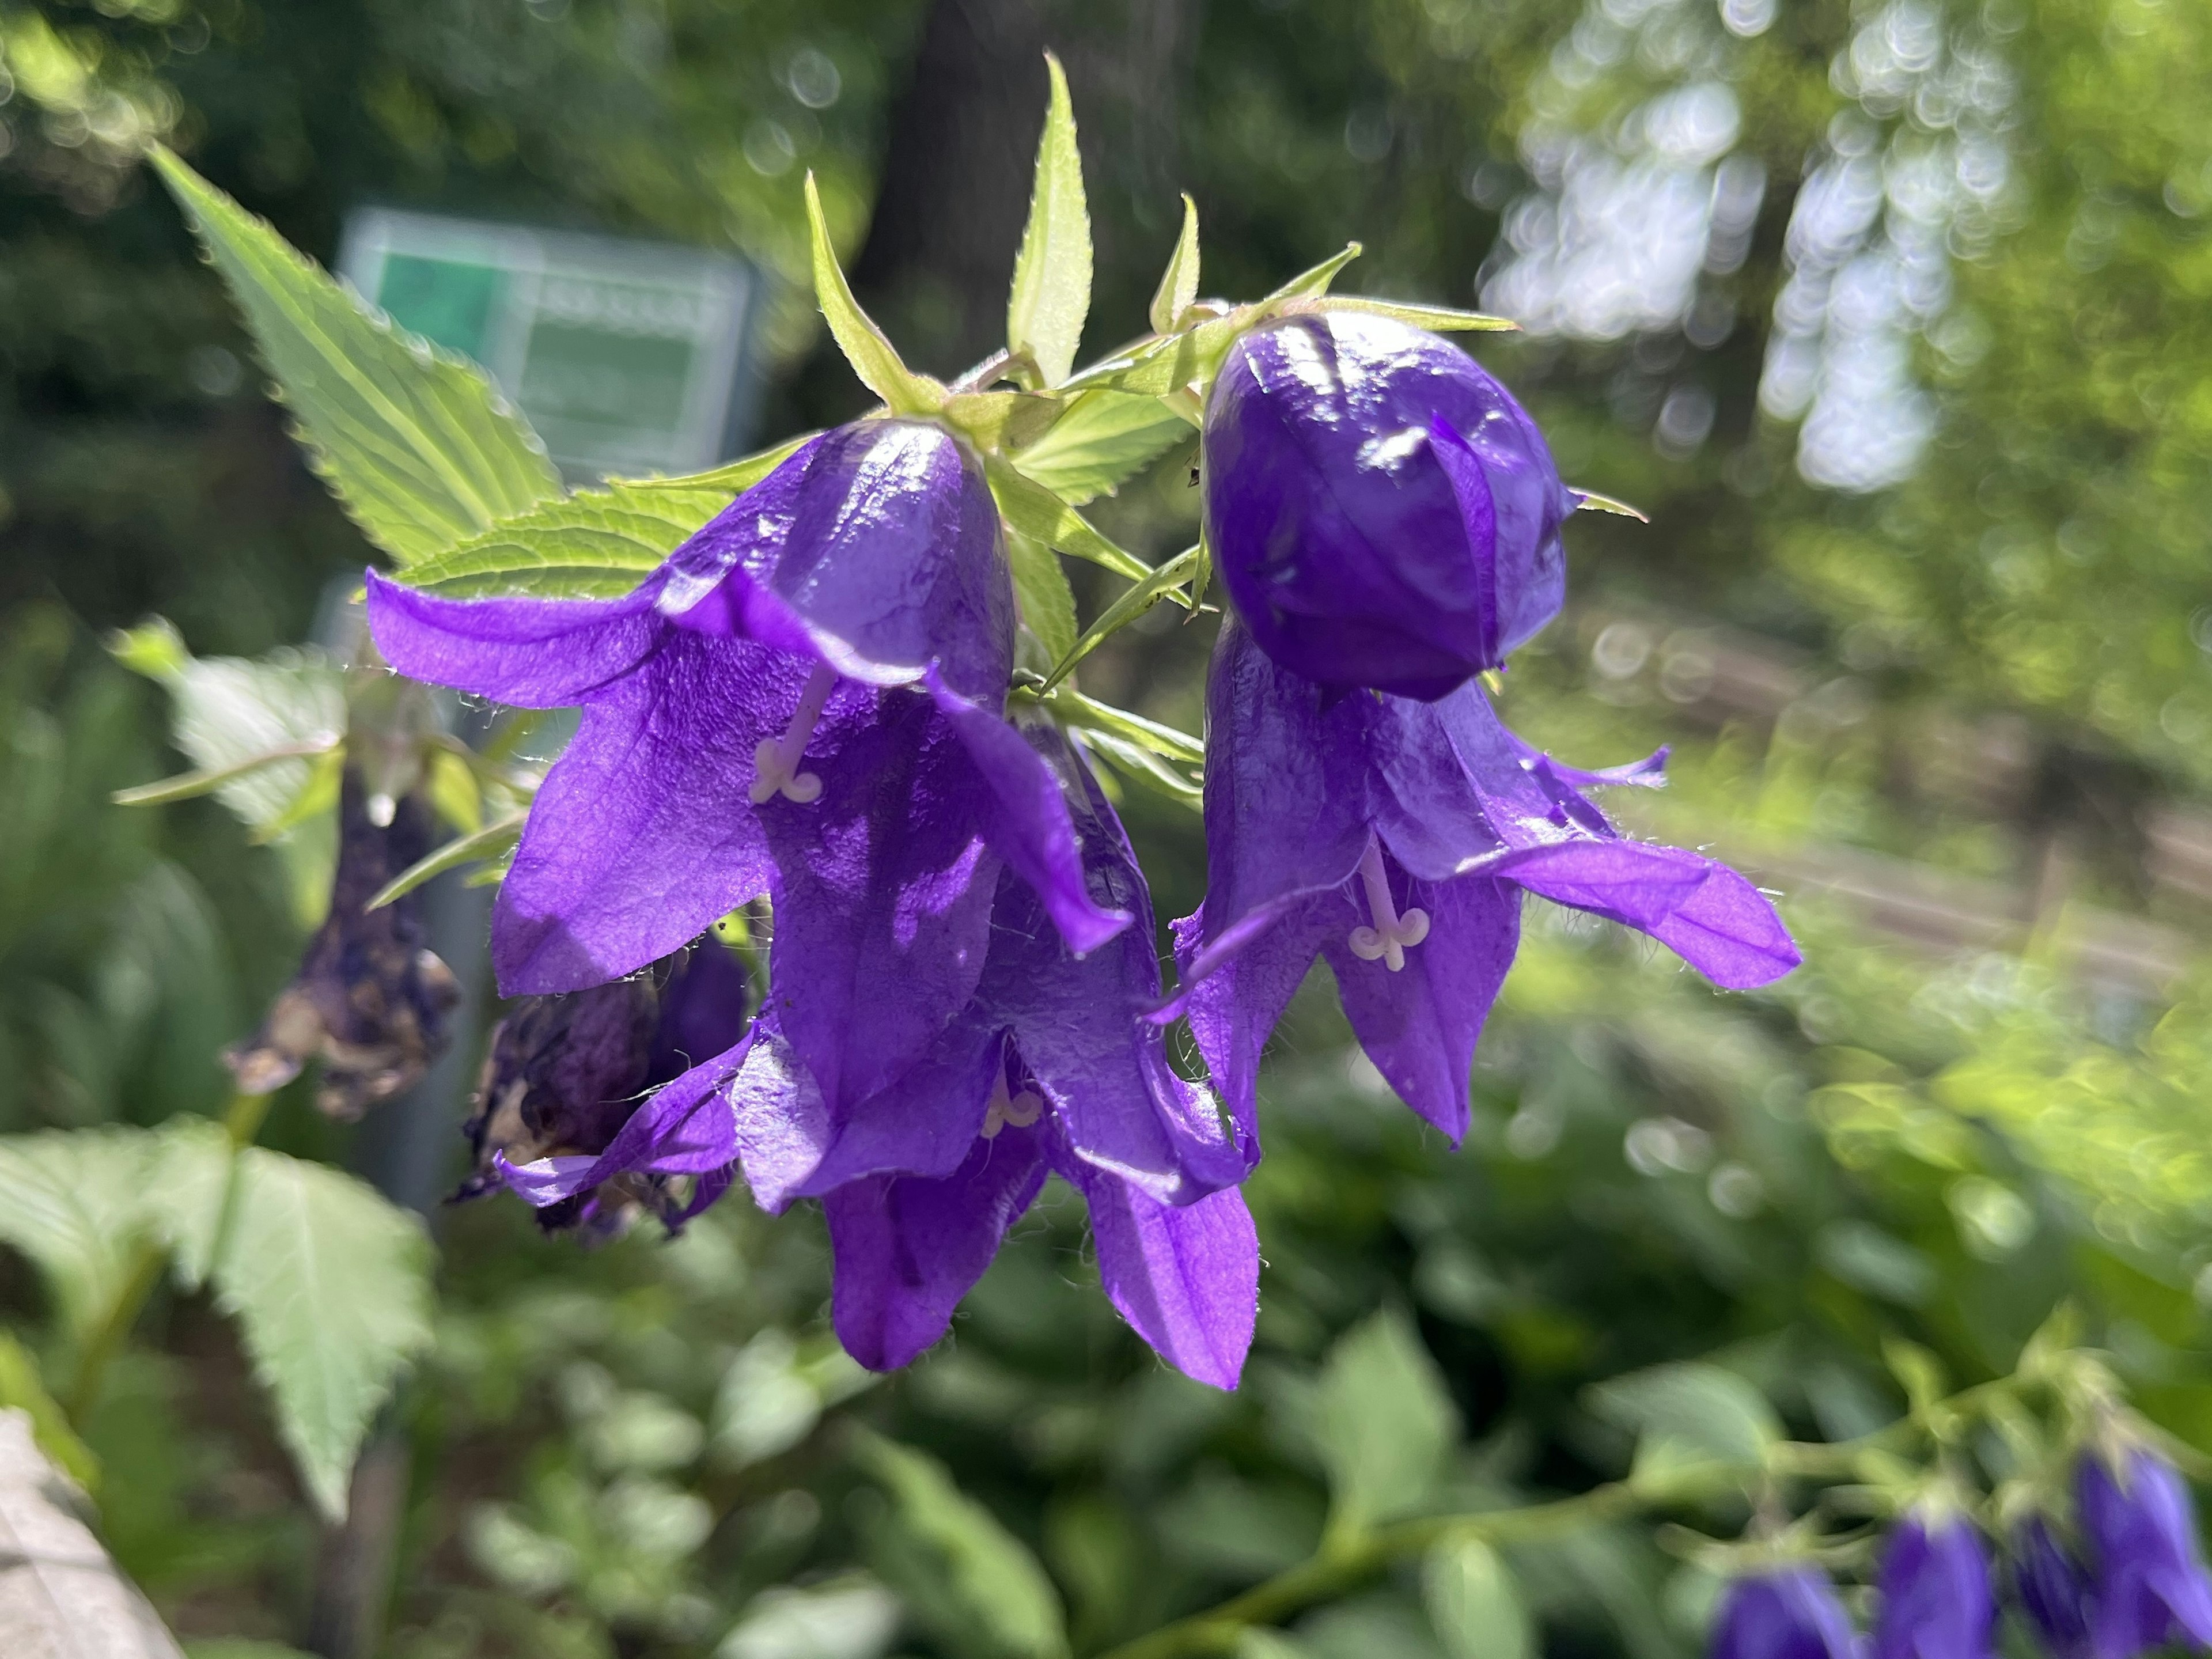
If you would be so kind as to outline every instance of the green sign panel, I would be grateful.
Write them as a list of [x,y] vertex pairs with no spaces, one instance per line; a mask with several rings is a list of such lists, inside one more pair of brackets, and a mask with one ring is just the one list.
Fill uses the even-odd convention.
[[745,343],[760,281],[753,267],[733,257],[662,245],[372,208],[349,216],[339,265],[358,290],[403,325],[483,364],[539,432],[562,471],[577,483],[609,475],[695,471],[740,450]]

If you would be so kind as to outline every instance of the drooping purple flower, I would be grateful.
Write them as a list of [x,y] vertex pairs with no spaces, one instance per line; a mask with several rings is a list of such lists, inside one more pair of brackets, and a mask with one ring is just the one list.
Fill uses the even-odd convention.
[[1986,1557],[1979,1537],[1969,1520],[1955,1512],[1905,1517],[1892,1532],[1882,1554],[1878,1579],[1879,1607],[1873,1632],[1872,1659],[1991,1659],[1996,1610]]
[[2043,1516],[2031,1518],[2016,1535],[2011,1555],[2011,1579],[2015,1598],[2052,1659],[2090,1659],[2093,1588],[2087,1571]]
[[1432,702],[1367,693],[1340,697],[1273,662],[1233,617],[1224,625],[1211,672],[1206,804],[1210,886],[1200,910],[1175,925],[1184,992],[1156,1017],[1188,1011],[1197,1042],[1244,1133],[1252,1134],[1260,1050],[1317,953],[1329,963],[1354,1034],[1383,1076],[1413,1108],[1457,1141],[1467,1127],[1468,1077],[1479,1031],[1517,948],[1521,895],[1528,891],[1643,930],[1724,988],[1755,988],[1788,972],[1801,958],[1769,902],[1737,872],[1698,854],[1624,838],[1582,791],[1588,784],[1656,782],[1656,759],[1606,773],[1579,773],[1534,753],[1502,727],[1477,684]]
[[1210,1094],[1173,1073],[1159,1029],[1143,1018],[1161,991],[1148,893],[1118,821],[1079,757],[1057,732],[1041,726],[1027,735],[1066,783],[1095,902],[1136,915],[1136,925],[1108,947],[1079,957],[1060,938],[1033,889],[1007,872],[997,878],[987,958],[969,1002],[911,1066],[885,1074],[872,1091],[832,1090],[810,1072],[780,1028],[805,1006],[779,986],[731,1091],[745,1176],[757,1200],[773,1212],[805,1195],[823,1198],[836,1258],[835,1323],[849,1352],[876,1370],[902,1366],[945,1333],[956,1304],[987,1268],[1008,1227],[1031,1205],[1049,1171],[1059,1172],[1086,1197],[1104,1286],[1115,1308],[1162,1355],[1194,1378],[1234,1387],[1252,1331],[1257,1283],[1257,1237],[1236,1184],[1249,1170],[1251,1153],[1222,1128]]
[[1068,815],[1050,769],[1000,717],[1012,658],[1012,591],[994,505],[974,457],[951,434],[925,422],[870,417],[815,439],[723,512],[623,599],[607,600],[440,598],[370,575],[369,617],[380,650],[403,672],[522,707],[582,706],[580,729],[540,788],[494,914],[493,957],[504,992],[540,994],[606,982],[669,953],[742,902],[772,892],[777,920],[771,969],[779,983],[808,982],[807,1014],[788,1034],[812,1066],[833,1071],[849,1036],[901,1065],[967,1000],[982,965],[992,895],[1003,866],[1029,882],[1071,944],[1093,949],[1127,923],[1089,899]]
[[1559,611],[1565,592],[1561,524],[1575,505],[1534,422],[1504,388],[1451,342],[1395,319],[1336,311],[1287,317],[1243,335],[1231,350],[1209,397],[1204,426],[1205,517],[1208,543],[1224,585],[1259,646],[1287,670],[1334,689],[1366,687],[1427,700],[1444,695],[1532,636]]
[[316,1104],[326,1115],[347,1121],[417,1082],[448,1042],[450,1018],[461,993],[445,963],[428,948],[417,897],[412,893],[374,911],[365,908],[371,896],[429,851],[430,812],[420,797],[410,793],[392,802],[388,823],[374,823],[360,771],[349,765],[343,776],[338,815],[339,852],[328,913],[309,943],[295,978],[275,999],[257,1032],[223,1055],[242,1093],[268,1094],[296,1077],[310,1057],[322,1061]]
[[2076,1472],[2076,1502],[2094,1584],[2090,1600],[2090,1644],[2095,1659],[2127,1659],[2172,1644],[2212,1648],[2212,1579],[2208,1579],[2190,1494],[2173,1466],[2148,1448],[2137,1443],[2124,1449],[2116,1468],[2096,1451],[2085,1454]]
[[1863,1645],[1852,1629],[1849,1617],[1826,1577],[1811,1565],[1778,1568],[1735,1578],[1726,1589],[1716,1618],[1711,1649],[1711,1659],[1860,1659]]
[[[580,1229],[597,1235],[619,1231],[641,1206],[673,1231],[726,1191],[733,1173],[735,1145],[726,1109],[714,1092],[736,1071],[750,1043],[747,977],[727,950],[709,936],[644,973],[578,992],[526,999],[495,1030],[467,1133],[477,1152],[477,1169],[457,1196],[472,1197],[503,1183],[539,1207],[539,1222],[550,1231]],[[692,1177],[688,1193],[678,1189],[679,1176]]]

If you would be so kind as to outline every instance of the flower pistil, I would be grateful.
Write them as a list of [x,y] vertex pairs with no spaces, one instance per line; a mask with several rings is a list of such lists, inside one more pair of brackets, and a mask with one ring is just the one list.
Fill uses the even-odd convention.
[[1420,944],[1428,935],[1431,921],[1426,911],[1413,907],[1400,914],[1395,908],[1379,842],[1370,839],[1358,866],[1373,925],[1353,927],[1348,938],[1352,952],[1364,961],[1382,960],[1388,971],[1401,972],[1406,965],[1405,951]]
[[808,805],[819,799],[823,786],[818,775],[798,769],[839,676],[829,665],[817,663],[810,673],[789,724],[781,737],[762,739],[755,751],[757,775],[747,793],[754,805],[763,805],[778,793],[798,805]]

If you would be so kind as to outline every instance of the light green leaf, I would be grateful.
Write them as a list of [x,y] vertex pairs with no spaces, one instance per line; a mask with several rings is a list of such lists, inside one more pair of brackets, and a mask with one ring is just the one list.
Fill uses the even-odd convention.
[[400,574],[404,580],[452,598],[519,595],[553,598],[610,598],[628,592],[681,544],[730,503],[732,494],[715,487],[683,487],[672,480],[645,483],[619,483],[553,501],[413,565]]
[[1577,510],[1586,510],[1626,517],[1648,524],[1650,520],[1646,514],[1631,505],[1607,495],[1591,491],[1575,489],[1571,492],[1577,497],[1576,507]]
[[951,1650],[970,1656],[1003,1656],[1005,1659],[1060,1659],[1068,1650],[1064,1614],[1057,1593],[1033,1554],[987,1510],[958,1490],[945,1466],[925,1454],[864,1431],[856,1437],[855,1451],[861,1467],[884,1486],[890,1498],[890,1513],[875,1537],[879,1571]]
[[860,307],[834,252],[813,174],[810,172],[805,179],[805,193],[811,231],[812,273],[817,301],[834,339],[860,380],[896,413],[930,413],[942,407],[946,398],[945,388],[933,380],[910,372],[886,336]]
[[1329,296],[1316,302],[1319,310],[1362,313],[1389,318],[1433,331],[1512,331],[1519,326],[1509,319],[1443,307],[1360,296]]
[[148,1229],[169,1249],[174,1278],[186,1290],[198,1290],[211,1271],[230,1198],[234,1148],[223,1126],[209,1118],[179,1115],[157,1129],[143,1200]]
[[1077,617],[1073,593],[1056,555],[1042,544],[1018,531],[1009,531],[1006,538],[1012,582],[1023,619],[1053,661],[1065,660],[1076,644]]
[[88,1494],[97,1496],[101,1472],[99,1459],[74,1431],[63,1408],[46,1387],[35,1356],[10,1333],[0,1329],[0,1409],[20,1409],[30,1419],[33,1437],[40,1449]]
[[1022,473],[1073,507],[1112,491],[1192,433],[1188,422],[1154,397],[1096,389],[1076,397],[1062,416],[1034,443],[1015,453],[1011,459]]
[[145,1129],[113,1127],[0,1137],[0,1241],[18,1249],[35,1264],[48,1285],[63,1330],[80,1340],[102,1315],[132,1269],[137,1246],[146,1232],[143,1198],[155,1152],[155,1137]]
[[1075,124],[1064,71],[1056,56],[1046,52],[1050,99],[1036,159],[1029,216],[1015,264],[1007,313],[1009,350],[1029,356],[1048,388],[1066,380],[1072,368],[1090,302],[1092,276],[1092,246]]
[[1375,1523],[1418,1506],[1431,1492],[1460,1433],[1460,1419],[1433,1360],[1401,1312],[1386,1309],[1347,1332],[1331,1350],[1323,1365],[1314,1407],[1314,1433],[1333,1495],[1329,1531],[1338,1537],[1356,1536]]
[[1063,684],[1041,700],[1063,724],[1111,733],[1163,757],[1194,766],[1204,764],[1204,745],[1199,739],[1165,725],[1085,696]]
[[349,1473],[371,1419],[390,1395],[402,1365],[431,1340],[430,1248],[418,1222],[362,1183],[335,1170],[254,1146],[240,1151],[230,1220],[210,1273],[219,1307],[237,1319],[254,1372],[273,1398],[277,1429],[319,1510],[335,1522],[345,1514]]
[[1467,1539],[1442,1542],[1431,1550],[1423,1563],[1423,1597],[1433,1630],[1451,1659],[1528,1659],[1536,1651],[1533,1629],[1510,1571],[1496,1550],[1480,1540]]
[[901,1623],[902,1607],[897,1597],[868,1575],[852,1572],[799,1588],[781,1586],[764,1590],[747,1605],[743,1617],[714,1650],[714,1659],[877,1659],[890,1648]]
[[986,461],[987,477],[1000,511],[1009,527],[1055,550],[1083,557],[1135,580],[1149,574],[1149,567],[1101,534],[1081,514],[1046,488],[1031,481],[1003,459],[994,456]]
[[398,874],[371,897],[365,909],[373,910],[389,904],[439,875],[467,864],[499,858],[519,842],[526,816],[520,813],[470,834],[446,842]]
[[1638,1474],[1655,1474],[1664,1468],[1686,1463],[1717,1462],[1757,1466],[1782,1431],[1772,1407],[1753,1385],[1733,1372],[1699,1362],[1679,1362],[1646,1369],[1594,1386],[1588,1393],[1589,1407],[1597,1415],[1638,1436],[1636,1462]]
[[1060,390],[1071,392],[1099,388],[1160,397],[1177,392],[1195,383],[1208,382],[1238,335],[1253,325],[1249,314],[1211,318],[1174,335],[1100,362],[1073,377]]
[[1062,405],[1056,397],[1003,390],[960,392],[949,396],[942,412],[943,417],[957,427],[982,451],[1012,449],[1038,440],[1061,416]]
[[1122,593],[1059,658],[1040,690],[1048,693],[1065,679],[1082,659],[1110,635],[1166,599],[1175,599],[1187,605],[1188,601],[1172,591],[1195,571],[1202,550],[1195,545],[1153,569],[1148,576]]
[[1182,198],[1184,213],[1180,235],[1150,307],[1149,319],[1155,332],[1168,334],[1197,298],[1200,266],[1197,211],[1193,198],[1186,192]]
[[1150,750],[1104,730],[1087,726],[1080,731],[1083,741],[1097,756],[1108,761],[1116,774],[1164,795],[1180,804],[1194,808],[1203,806],[1203,784],[1160,758]]
[[1302,273],[1267,295],[1261,305],[1269,308],[1291,301],[1319,297],[1326,295],[1337,275],[1364,252],[1363,245],[1356,241],[1348,243],[1340,252]]
[[404,565],[561,493],[561,482],[540,441],[475,366],[438,349],[375,313],[168,150],[155,145],[150,157],[234,293],[318,471],[369,538]]

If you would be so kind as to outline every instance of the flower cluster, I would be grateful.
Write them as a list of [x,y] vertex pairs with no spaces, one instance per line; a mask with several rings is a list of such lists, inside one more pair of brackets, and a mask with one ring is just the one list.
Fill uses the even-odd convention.
[[[1575,506],[1531,417],[1458,348],[1394,318],[1308,309],[1252,318],[1228,349],[1201,408],[1207,541],[1233,604],[1212,668],[1207,898],[1175,928],[1180,988],[1164,993],[1145,877],[1082,744],[1036,695],[1010,708],[1018,615],[987,441],[916,392],[917,407],[867,416],[804,442],[621,599],[453,598],[370,573],[368,616],[382,654],[404,674],[525,708],[580,707],[580,725],[538,791],[494,911],[493,960],[503,993],[528,1000],[500,1031],[471,1125],[480,1188],[503,1182],[558,1224],[602,1232],[642,1207],[675,1227],[740,1176],[763,1207],[818,1200],[834,1245],[837,1332],[864,1364],[892,1368],[930,1346],[1052,1173],[1086,1200],[1103,1285],[1114,1306],[1162,1355],[1194,1377],[1233,1387],[1254,1328],[1259,1245],[1239,1188],[1260,1157],[1255,1068],[1267,1034],[1316,955],[1329,962],[1358,1038],[1409,1104],[1457,1139],[1476,1036],[1514,954],[1524,892],[1640,927],[1727,988],[1763,984],[1797,960],[1772,908],[1741,877],[1706,858],[1622,836],[1586,792],[1657,781],[1662,756],[1611,772],[1577,772],[1527,748],[1498,724],[1476,678],[1547,623],[1563,599],[1562,522]],[[749,1023],[708,926],[747,905],[771,919],[765,996]],[[1213,1089],[1170,1067],[1164,1027],[1187,1013]]]
[[[2186,1488],[2171,1463],[2139,1442],[2086,1451],[2074,1468],[2071,1522],[2039,1509],[2017,1526],[2008,1541],[2004,1582],[2027,1632],[2054,1659],[2129,1659],[2172,1646],[2212,1649],[2212,1592]],[[1713,1659],[1993,1659],[1999,1601],[1983,1534],[1957,1506],[1940,1498],[1917,1505],[1891,1531],[1879,1561],[1870,1641],[1863,1641],[1826,1576],[1804,1563],[1770,1566],[1734,1579],[1719,1608],[1712,1643]]]

